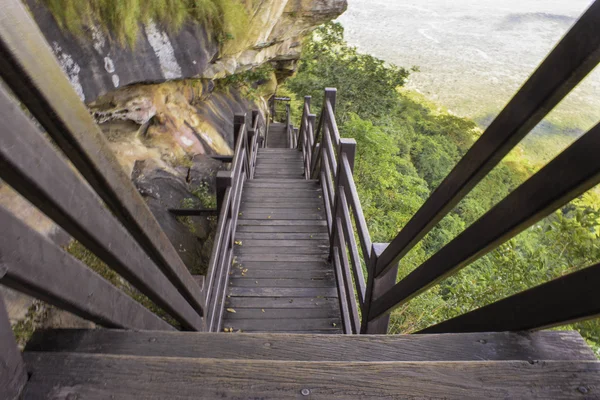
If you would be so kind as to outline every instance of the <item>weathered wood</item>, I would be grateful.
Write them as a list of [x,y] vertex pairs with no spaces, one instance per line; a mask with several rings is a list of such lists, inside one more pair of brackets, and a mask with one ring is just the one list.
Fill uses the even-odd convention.
[[246,225],[263,226],[293,226],[297,227],[304,226],[308,226],[316,228],[323,226],[327,226],[325,221],[300,220],[296,221],[282,220],[263,220],[259,219],[253,220],[248,219],[246,220],[240,220],[239,223],[240,226]]
[[[242,242],[245,247],[249,246],[262,248],[265,247],[311,247],[324,248],[328,249],[328,238],[323,235],[320,239],[313,238],[314,234],[300,234],[303,235],[290,240],[278,240],[273,238],[269,239],[247,239]],[[240,233],[235,236],[240,238]]]
[[329,239],[327,233],[281,233],[273,232],[275,233],[263,232],[237,232],[235,238],[255,241],[257,245],[261,241],[289,241],[300,242],[304,240],[310,240],[319,243],[324,240],[326,241]]
[[309,210],[318,211],[323,207],[323,203],[317,200],[308,202],[302,201],[287,202],[281,203],[282,202],[275,203],[272,198],[271,201],[242,201],[240,208],[241,212],[247,211],[262,210],[262,211],[271,209],[280,211],[291,212],[295,210]]
[[377,270],[378,275],[388,268],[395,268],[398,262],[419,241],[484,177],[524,138],[526,134],[542,120],[600,61],[600,37],[597,33],[597,28],[600,21],[600,2],[595,1],[573,26],[490,125],[483,134],[401,231],[380,258]]
[[0,74],[4,81],[45,129],[104,202],[160,269],[201,316],[203,304],[199,289],[171,243],[128,176],[120,166],[104,135],[96,125],[87,109],[72,87],[37,25],[20,0],[4,0],[0,12]]
[[561,325],[581,320],[592,318],[600,315],[600,300],[598,296],[597,285],[600,278],[600,263],[582,270],[559,278],[462,315],[425,329],[421,333],[454,332],[474,332],[486,330],[522,330],[537,329]]
[[333,273],[328,267],[327,269],[323,268],[319,270],[313,269],[289,269],[284,267],[268,269],[270,268],[247,268],[243,267],[247,270],[242,273],[243,269],[241,268],[233,268],[231,274],[232,278],[236,278],[243,277],[251,279],[259,279],[263,278],[274,279],[325,279],[329,280],[333,279]]
[[276,330],[280,332],[321,330],[341,331],[341,321],[338,314],[337,318],[307,318],[303,319],[297,318],[265,319],[231,319],[225,320],[223,326],[232,329],[234,332],[240,330],[244,332],[267,332]]
[[341,218],[337,217],[335,220],[336,225],[334,241],[337,245],[340,258],[340,262],[343,279],[342,281],[338,280],[338,285],[343,283],[347,294],[352,333],[358,333],[360,329],[360,322],[357,303],[350,268],[350,263],[346,252],[345,241],[345,237],[342,226]]
[[[374,273],[378,258],[390,243],[373,243],[369,263],[367,267],[369,272],[364,305],[362,311],[363,315],[368,316],[370,312],[372,301],[380,297],[396,284],[398,269],[391,269],[377,278]],[[384,315],[376,319],[369,321],[368,318],[363,318],[361,325],[361,333],[376,334],[387,334],[390,319],[390,315]]]
[[[505,332],[491,333],[438,334],[418,335],[346,335],[335,337],[319,335],[274,334],[244,334],[232,338],[218,333],[190,334],[178,332],[156,332],[142,331],[134,332],[119,330],[81,330],[62,329],[36,332],[27,344],[26,351],[128,355],[141,356],[262,360],[301,361],[416,361],[466,361],[553,360],[557,361],[596,360],[594,353],[577,331],[550,331],[510,333]],[[265,309],[265,317],[283,312],[308,312],[313,308],[289,309]],[[236,314],[228,314],[233,317],[239,314],[261,312],[260,308],[236,308]],[[333,312],[331,308],[325,312]]]
[[317,255],[318,254],[310,255],[303,255],[293,254],[289,255],[283,254],[245,254],[245,255],[236,256],[240,262],[254,261],[267,262],[318,262],[322,261],[327,260],[329,254]]
[[397,284],[387,293],[373,303],[369,316],[370,320],[390,311],[404,302],[424,291],[445,277],[450,275],[553,212],[600,182],[600,164],[598,160],[598,149],[600,149],[600,124],[598,124],[524,183],[452,241]]
[[[256,225],[245,225],[238,223],[237,232],[242,233],[327,233],[327,226],[313,225],[304,225],[300,226],[288,225],[274,225],[270,224]],[[242,222],[245,220],[241,220],[237,222]]]
[[335,287],[335,282],[330,279],[307,279],[295,278],[279,279],[267,278],[233,277],[230,281],[230,287],[240,287],[263,288],[271,287],[276,288],[320,288],[325,287],[330,288]]
[[238,297],[337,297],[337,290],[334,288],[294,288],[284,287],[280,288],[274,287],[262,287],[258,288],[238,287],[230,287],[227,290],[228,295]]
[[353,178],[353,174],[347,172],[352,170],[351,166],[347,157],[342,154],[341,161],[344,172],[341,177],[341,183],[346,191],[346,197],[354,215],[356,229],[358,234],[360,244],[364,259],[369,261],[372,244],[370,234],[364,216],[357,189]]
[[33,230],[0,205],[0,224],[3,233],[0,237],[0,267],[3,271],[0,283],[104,326],[132,329],[169,330],[175,329],[167,323],[116,288],[110,283],[64,251],[60,247]]
[[345,334],[353,334],[352,324],[351,326],[350,308],[346,286],[344,283],[344,276],[342,264],[339,255],[339,248],[335,245],[333,248],[333,264],[335,269],[336,283],[338,293],[340,312],[341,313],[343,329]]
[[225,303],[227,307],[231,307],[235,309],[242,308],[262,308],[266,309],[273,308],[284,308],[288,309],[299,308],[322,308],[329,307],[335,309],[339,307],[338,297],[294,297],[288,296],[286,297],[233,297],[227,298]]
[[[39,131],[37,127],[23,113],[19,106],[10,99],[4,90],[0,88],[0,127],[6,134],[0,135],[0,177],[51,218],[71,235],[94,253],[109,266],[176,319],[187,329],[202,330],[202,320],[198,312],[177,289],[151,259],[87,185],[72,169]],[[196,284],[190,283],[200,291]]]
[[354,282],[354,290],[357,295],[359,306],[362,308],[364,304],[364,299],[366,287],[361,260],[351,224],[350,215],[343,187],[338,187],[339,207],[341,218],[341,226],[342,224],[345,239],[348,245],[348,252],[350,256],[352,271]]
[[310,245],[301,247],[299,246],[277,247],[240,246],[236,245],[235,250],[235,254],[240,257],[248,255],[264,254],[269,255],[285,254],[292,255],[322,255],[326,256],[330,253],[328,248],[322,248]]
[[[437,362],[427,363],[405,362],[354,362],[350,363],[255,360],[237,360],[178,358],[31,352],[25,355],[25,360],[32,377],[24,392],[24,399],[52,399],[55,393],[67,393],[72,397],[94,399],[139,397],[146,399],[185,398],[204,399],[227,398],[256,398],[267,399],[300,398],[302,392],[309,394],[311,399],[397,398],[399,394],[407,398],[474,398],[515,398],[564,399],[596,397],[600,383],[600,363],[593,361],[543,361],[532,363],[525,361],[485,362]],[[177,381],[176,394],[172,385]]]
[[275,209],[271,210],[267,209],[249,209],[251,210],[246,209],[238,215],[240,219],[259,219],[264,218],[272,220],[323,220],[324,216],[322,212],[315,209],[313,210],[300,209],[295,212],[292,210],[285,210]]
[[273,269],[304,270],[330,270],[330,266],[328,261],[324,259],[320,259],[316,261],[309,261],[297,262],[289,261],[281,262],[273,261],[275,262],[259,261],[248,261],[243,259],[246,257],[236,257],[235,264],[239,267],[243,267],[248,270],[255,269]]
[[[330,307],[327,308],[313,307],[311,308],[286,309],[268,308],[256,309],[248,308],[242,308],[236,310],[232,308],[225,313],[225,321],[230,321],[241,319],[254,319],[258,320],[273,319],[279,320],[284,319],[337,319],[339,320],[340,316],[338,310]],[[322,329],[330,329],[332,326],[326,326]],[[227,326],[227,323],[225,322],[223,326]],[[279,326],[275,328],[279,330]],[[293,329],[296,330],[303,330],[301,329]],[[236,312],[229,312],[233,310]]]
[[[28,379],[24,362],[13,333],[3,297],[0,294],[0,388],[2,388],[1,395],[3,399],[10,400],[16,400],[20,398],[20,395]],[[5,265],[0,263],[0,280],[4,273]]]

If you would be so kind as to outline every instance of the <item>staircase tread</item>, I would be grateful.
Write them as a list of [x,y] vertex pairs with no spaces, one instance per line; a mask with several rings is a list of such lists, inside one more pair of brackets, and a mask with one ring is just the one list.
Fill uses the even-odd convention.
[[[189,358],[147,357],[115,355],[28,352],[23,355],[31,377],[23,392],[23,399],[49,399],[57,396],[82,399],[133,398],[156,399],[175,398],[180,399],[251,398],[272,399],[305,397],[300,392],[307,390],[311,399],[387,398],[398,398],[399,394],[406,398],[553,398],[594,397],[600,385],[600,363],[596,361],[543,361],[532,364],[526,361],[510,361],[432,362],[323,362]],[[581,394],[583,386],[587,394]]]
[[[577,331],[544,331],[529,333],[477,333],[410,335],[344,335],[333,337],[314,334],[247,334],[236,336],[235,340],[221,333],[197,333],[165,331],[133,331],[106,329],[51,329],[36,331],[27,345],[25,351],[97,353],[148,356],[194,357],[237,359],[291,360],[302,361],[435,361],[522,360],[596,360],[593,353]],[[262,309],[258,308],[236,308],[237,312]]]

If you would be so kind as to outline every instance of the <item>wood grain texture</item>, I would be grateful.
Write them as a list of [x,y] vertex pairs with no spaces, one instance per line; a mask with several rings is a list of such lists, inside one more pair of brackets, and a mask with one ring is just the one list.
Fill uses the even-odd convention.
[[301,288],[279,287],[262,287],[258,288],[238,287],[229,287],[227,293],[232,297],[306,297],[310,298],[315,297],[326,297],[330,298],[337,297],[337,290],[334,288]]
[[[13,333],[3,297],[0,294],[0,387],[2,391],[0,395],[3,399],[9,400],[18,399],[22,390],[27,382],[27,374],[24,362]],[[0,265],[0,278],[2,274]]]
[[[57,329],[37,331],[26,347],[26,351],[57,352],[70,352],[102,354],[237,359],[308,361],[479,361],[522,360],[526,361],[539,360],[596,360],[593,352],[577,331],[544,331],[532,333],[480,333],[409,335],[344,335],[337,337],[316,335],[274,334],[244,334],[233,339],[218,333],[191,334],[180,332],[155,332],[145,331]],[[288,309],[265,309],[265,319],[270,313],[293,312],[306,312],[313,309],[322,310],[313,306],[312,308]],[[260,308],[235,308],[238,314],[261,312]],[[336,312],[333,308],[326,312]]]
[[339,302],[337,297],[294,297],[290,296],[276,297],[277,296],[268,297],[262,296],[264,297],[230,297],[226,298],[225,303],[227,307],[231,307],[235,309],[242,308],[262,308],[266,309],[271,308],[286,308],[290,309],[295,308],[301,308],[324,307],[339,308]]
[[230,287],[247,287],[252,288],[261,287],[284,288],[318,288],[335,287],[335,283],[332,279],[328,279],[320,278],[322,279],[311,278],[307,279],[297,278],[280,278],[276,279],[270,278],[260,278],[238,277],[237,276],[230,279]]
[[[128,176],[121,167],[106,138],[73,88],[42,33],[22,2],[17,0],[2,1],[0,13],[0,76],[69,159],[76,168],[134,239],[201,316],[203,304],[200,291],[180,257]],[[36,155],[35,160],[42,160],[42,156]],[[8,130],[2,129],[7,132],[20,132],[17,130]],[[38,164],[35,168],[42,169]]]
[[377,362],[373,363],[355,362],[304,362],[261,360],[254,361],[77,354],[67,353],[27,353],[24,358],[32,377],[24,392],[24,399],[51,399],[59,396],[73,398],[98,399],[112,398],[177,399],[235,399],[258,398],[262,399],[305,398],[300,392],[309,393],[311,399],[389,398],[444,398],[449,399],[514,398],[565,399],[597,397],[600,390],[600,363],[593,361],[544,361],[533,363],[523,361],[435,362],[425,363],[403,362]]

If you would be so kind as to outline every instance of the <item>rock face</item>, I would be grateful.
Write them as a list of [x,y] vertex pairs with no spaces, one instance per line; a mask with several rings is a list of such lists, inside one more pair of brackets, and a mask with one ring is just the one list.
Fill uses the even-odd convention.
[[207,32],[202,25],[189,23],[179,33],[170,33],[151,22],[141,28],[138,40],[134,48],[125,47],[103,34],[99,28],[91,26],[89,37],[78,38],[59,28],[54,18],[39,0],[24,0],[79,95],[87,103],[94,101],[99,96],[115,89],[136,83],[153,83],[176,79],[197,78],[215,79],[243,71],[270,61],[281,63],[283,68],[289,68],[300,55],[302,38],[315,27],[340,15],[347,7],[347,0],[263,0],[251,2],[249,25],[245,37],[235,39],[221,48],[212,32]]

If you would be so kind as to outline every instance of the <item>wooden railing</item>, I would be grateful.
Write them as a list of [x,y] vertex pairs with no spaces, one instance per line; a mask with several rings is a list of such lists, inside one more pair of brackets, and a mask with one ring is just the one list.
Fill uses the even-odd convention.
[[251,128],[247,129],[246,114],[236,115],[234,121],[234,139],[235,147],[231,171],[219,171],[217,175],[217,208],[219,212],[218,225],[214,240],[205,286],[205,298],[207,305],[207,332],[219,332],[221,328],[225,297],[229,278],[229,273],[233,261],[233,251],[236,228],[244,182],[249,179],[253,179],[258,149],[264,141],[264,135],[265,129],[258,112],[253,110]]
[[[310,113],[310,98],[306,98],[300,130],[298,148],[303,151],[307,178],[320,179],[325,195],[325,206],[331,238],[332,256],[338,275],[342,311],[348,318],[346,332],[356,332],[359,324],[356,303],[361,307],[360,333],[386,333],[392,311],[547,216],[600,182],[600,124],[594,127],[477,221],[402,280],[396,283],[399,261],[525,137],[600,61],[600,2],[596,1],[565,36],[430,197],[389,245],[371,244],[352,177],[355,149],[355,142],[341,138],[335,121],[335,90],[327,88],[318,126],[315,133],[315,115]],[[600,297],[595,294],[594,283],[600,282],[600,263],[426,329],[421,332],[457,332],[537,329],[600,315]],[[368,279],[365,287],[360,261],[367,265]],[[361,246],[355,243],[355,233]]]
[[[0,11],[0,76],[13,93],[0,86],[0,178],[51,219],[151,301],[162,309],[185,330],[204,331],[204,299],[201,290],[127,175],[119,165],[102,133],[66,77],[40,31],[21,2],[17,0],[5,0]],[[0,205],[0,283],[38,298],[103,326],[133,329],[176,329],[133,299],[50,240],[27,225],[10,209]]]

